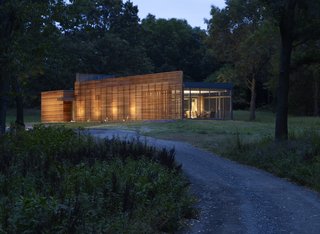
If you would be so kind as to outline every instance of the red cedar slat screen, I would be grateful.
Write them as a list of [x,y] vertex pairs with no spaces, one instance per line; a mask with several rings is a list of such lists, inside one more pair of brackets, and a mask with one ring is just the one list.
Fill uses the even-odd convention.
[[182,118],[182,78],[183,74],[180,72],[171,72],[136,76],[112,78],[108,78],[100,80],[77,82],[75,84],[75,121],[100,121],[147,120],[176,119]]
[[[41,95],[41,121],[44,122],[66,122],[71,120],[72,118],[72,103],[73,95],[73,91],[68,91],[60,90],[58,91],[54,91],[42,92]],[[69,101],[64,101],[64,100],[68,100]]]

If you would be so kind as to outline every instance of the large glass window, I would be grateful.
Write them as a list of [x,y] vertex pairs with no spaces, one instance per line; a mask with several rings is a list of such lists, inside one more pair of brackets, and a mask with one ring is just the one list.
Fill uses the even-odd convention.
[[184,117],[194,119],[226,119],[231,118],[231,113],[232,109],[231,104],[231,92],[227,90],[208,89],[192,88],[184,88]]

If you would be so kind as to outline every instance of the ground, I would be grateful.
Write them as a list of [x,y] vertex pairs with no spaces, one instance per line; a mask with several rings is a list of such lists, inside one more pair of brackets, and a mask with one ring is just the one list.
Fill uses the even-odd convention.
[[[236,163],[219,157],[209,152],[202,150],[196,148],[187,143],[175,141],[161,140],[149,137],[140,137],[140,139],[145,140],[149,143],[157,146],[170,148],[175,147],[176,151],[176,158],[183,166],[183,170],[190,179],[192,192],[199,198],[199,203],[200,215],[199,220],[194,220],[190,223],[188,228],[183,231],[186,233],[303,233],[309,233],[307,234],[319,233],[320,227],[320,195],[310,190],[274,176],[263,171]],[[123,130],[107,130],[101,129],[97,130],[91,129],[90,132],[97,137],[110,137],[116,135],[123,137],[136,137],[138,133],[133,131]]]

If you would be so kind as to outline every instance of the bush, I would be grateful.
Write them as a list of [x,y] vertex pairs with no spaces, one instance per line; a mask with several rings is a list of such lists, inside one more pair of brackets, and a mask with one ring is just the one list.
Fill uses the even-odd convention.
[[88,135],[60,127],[46,127],[39,125],[29,132],[21,131],[13,132],[0,139],[0,232],[65,233],[152,233],[162,231],[174,232],[181,227],[181,220],[195,213],[193,208],[194,200],[188,193],[189,184],[174,159],[174,150],[168,151],[164,149],[160,151],[137,140],[125,141],[116,138],[109,140],[98,140]]
[[232,148],[226,149],[223,155],[231,159],[247,164],[264,169],[279,176],[287,178],[300,184],[308,186],[320,192],[320,133],[313,131],[306,131],[301,134],[292,134],[287,142],[277,143],[271,138],[264,138],[258,142],[250,143],[243,143],[237,134]]

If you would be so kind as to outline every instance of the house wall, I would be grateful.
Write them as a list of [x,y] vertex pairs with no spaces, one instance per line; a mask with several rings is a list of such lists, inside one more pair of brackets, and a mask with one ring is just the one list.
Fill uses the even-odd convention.
[[100,80],[75,82],[75,89],[74,93],[75,97],[74,106],[74,121],[115,121],[138,120],[182,119],[182,84],[183,74],[180,70],[176,72],[171,72],[143,75],[126,77],[108,78]]
[[41,121],[44,122],[66,122],[71,121],[72,117],[72,107],[73,91],[57,90],[59,91],[54,91],[42,92],[41,95]]

